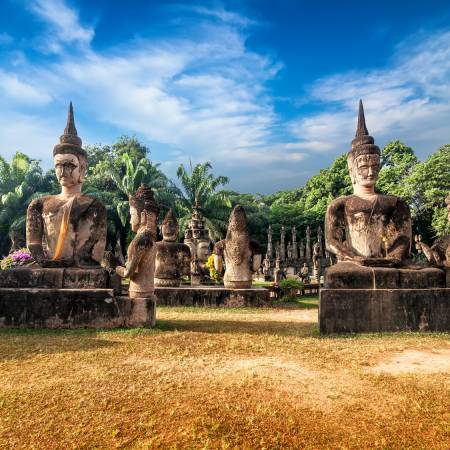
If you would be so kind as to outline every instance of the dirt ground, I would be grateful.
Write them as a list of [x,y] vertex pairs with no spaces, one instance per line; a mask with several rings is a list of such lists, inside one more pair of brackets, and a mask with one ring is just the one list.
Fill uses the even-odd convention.
[[159,307],[157,329],[95,331],[83,330],[56,331],[0,330],[0,448],[140,448],[316,448],[407,448],[448,449],[450,440],[450,335],[442,333],[397,333],[322,337],[317,332],[317,309],[241,309],[165,308]]

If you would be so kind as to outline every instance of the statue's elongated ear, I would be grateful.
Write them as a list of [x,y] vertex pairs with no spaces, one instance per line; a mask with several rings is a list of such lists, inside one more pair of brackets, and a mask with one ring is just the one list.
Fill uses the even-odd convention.
[[141,227],[142,225],[146,225],[147,223],[147,215],[145,211],[142,211],[140,214],[140,223]]

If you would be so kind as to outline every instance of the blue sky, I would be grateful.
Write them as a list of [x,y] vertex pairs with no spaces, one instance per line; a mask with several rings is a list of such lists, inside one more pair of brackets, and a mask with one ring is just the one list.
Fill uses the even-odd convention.
[[370,1],[362,2],[265,0],[196,2],[164,1],[0,0],[0,154],[9,158],[17,149],[42,160],[46,167],[51,166],[51,151],[63,129],[68,101],[73,100],[78,131],[85,144],[112,143],[120,134],[135,135],[151,148],[151,159],[160,163],[164,172],[174,178],[179,163],[211,161],[216,174],[229,175],[230,187],[241,191],[267,193],[300,186],[321,168],[328,166],[336,156],[348,150],[355,129],[358,98],[364,99],[368,129],[381,147],[394,138],[411,145],[422,160],[442,144],[450,143],[450,3],[446,1]]

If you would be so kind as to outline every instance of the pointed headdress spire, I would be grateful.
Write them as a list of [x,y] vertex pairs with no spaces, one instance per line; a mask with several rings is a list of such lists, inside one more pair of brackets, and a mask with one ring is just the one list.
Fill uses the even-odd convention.
[[355,137],[364,136],[365,136],[369,135],[366,125],[364,111],[362,100],[360,98],[359,103],[358,122]]
[[359,103],[358,120],[356,132],[355,137],[352,141],[352,148],[349,153],[348,156],[354,159],[361,155],[366,154],[373,154],[380,155],[380,151],[379,147],[374,144],[374,138],[370,136],[366,125],[364,110],[362,100],[360,100]]
[[54,147],[53,155],[66,153],[73,154],[77,156],[81,156],[87,159],[87,154],[82,148],[82,141],[78,135],[77,130],[75,125],[73,107],[72,102],[70,102],[67,117],[67,121],[66,126],[63,133],[60,137],[60,143]]

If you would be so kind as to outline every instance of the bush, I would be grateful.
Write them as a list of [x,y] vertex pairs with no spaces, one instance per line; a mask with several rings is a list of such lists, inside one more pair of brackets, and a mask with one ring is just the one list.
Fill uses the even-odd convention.
[[285,279],[280,281],[279,285],[281,289],[286,290],[299,290],[303,289],[304,285],[302,281],[294,279]]

